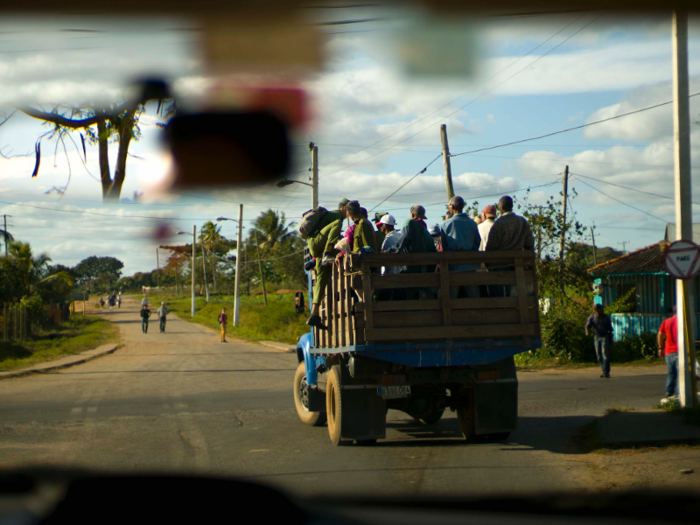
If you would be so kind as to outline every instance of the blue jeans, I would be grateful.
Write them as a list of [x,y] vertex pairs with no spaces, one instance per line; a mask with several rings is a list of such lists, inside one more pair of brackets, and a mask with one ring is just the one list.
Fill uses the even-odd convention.
[[678,395],[678,353],[674,353],[665,356],[665,360],[667,365],[668,372],[666,384],[666,396]]
[[609,375],[610,371],[610,349],[609,338],[607,337],[594,336],[594,344],[597,358],[602,370],[605,375]]

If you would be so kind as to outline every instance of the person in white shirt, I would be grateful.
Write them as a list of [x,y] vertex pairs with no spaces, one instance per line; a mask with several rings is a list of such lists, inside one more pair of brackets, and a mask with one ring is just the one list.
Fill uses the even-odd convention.
[[[381,217],[379,224],[379,228],[385,235],[383,243],[381,247],[381,252],[388,252],[392,249],[395,248],[400,238],[400,232],[395,229],[396,221],[393,215],[387,214]],[[394,274],[399,273],[400,267],[382,267],[382,274]]]
[[478,229],[481,240],[480,244],[479,251],[485,251],[490,231],[495,221],[497,213],[495,205],[487,205],[482,211],[481,217],[482,221],[478,225]]

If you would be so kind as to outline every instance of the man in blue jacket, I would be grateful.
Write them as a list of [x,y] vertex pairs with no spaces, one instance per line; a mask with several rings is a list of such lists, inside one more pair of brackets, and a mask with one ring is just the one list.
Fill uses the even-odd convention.
[[[463,198],[459,196],[453,196],[449,202],[448,206],[451,217],[442,223],[441,229],[447,239],[447,246],[443,249],[448,252],[473,251],[478,251],[481,241],[477,224],[463,212],[465,206],[465,202]],[[449,271],[475,271],[480,266],[477,264],[461,264],[457,265],[450,265]],[[472,298],[476,298],[480,297],[479,289],[478,285],[470,285],[465,287],[467,297]],[[450,299],[457,299],[460,287],[451,287],[450,294]]]

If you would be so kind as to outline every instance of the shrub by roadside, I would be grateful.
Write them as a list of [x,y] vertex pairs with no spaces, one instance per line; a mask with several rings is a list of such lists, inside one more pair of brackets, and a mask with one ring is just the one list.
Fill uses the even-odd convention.
[[117,326],[108,321],[91,317],[78,316],[49,330],[44,330],[39,334],[26,340],[9,343],[0,343],[0,370],[12,370],[31,366],[65,356],[77,354],[108,343],[116,343],[119,339]]

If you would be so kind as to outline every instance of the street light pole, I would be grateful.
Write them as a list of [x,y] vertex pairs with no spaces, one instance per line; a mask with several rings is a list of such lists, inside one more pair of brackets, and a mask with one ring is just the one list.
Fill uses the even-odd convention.
[[240,307],[240,286],[241,264],[242,241],[243,225],[243,204],[239,204],[239,209],[238,220],[222,217],[215,219],[219,222],[224,221],[232,221],[238,223],[237,242],[237,249],[236,260],[234,294],[234,306],[233,317],[234,327],[239,327]]
[[318,200],[318,147],[311,142],[309,146],[311,153],[312,169],[311,167],[312,176],[311,180],[312,194],[312,209],[316,209],[319,205]]
[[195,263],[196,259],[196,225],[193,225],[193,230],[192,253],[192,265],[191,288],[192,286],[191,295],[191,316],[194,317],[196,308],[195,305],[195,295],[196,267]]

